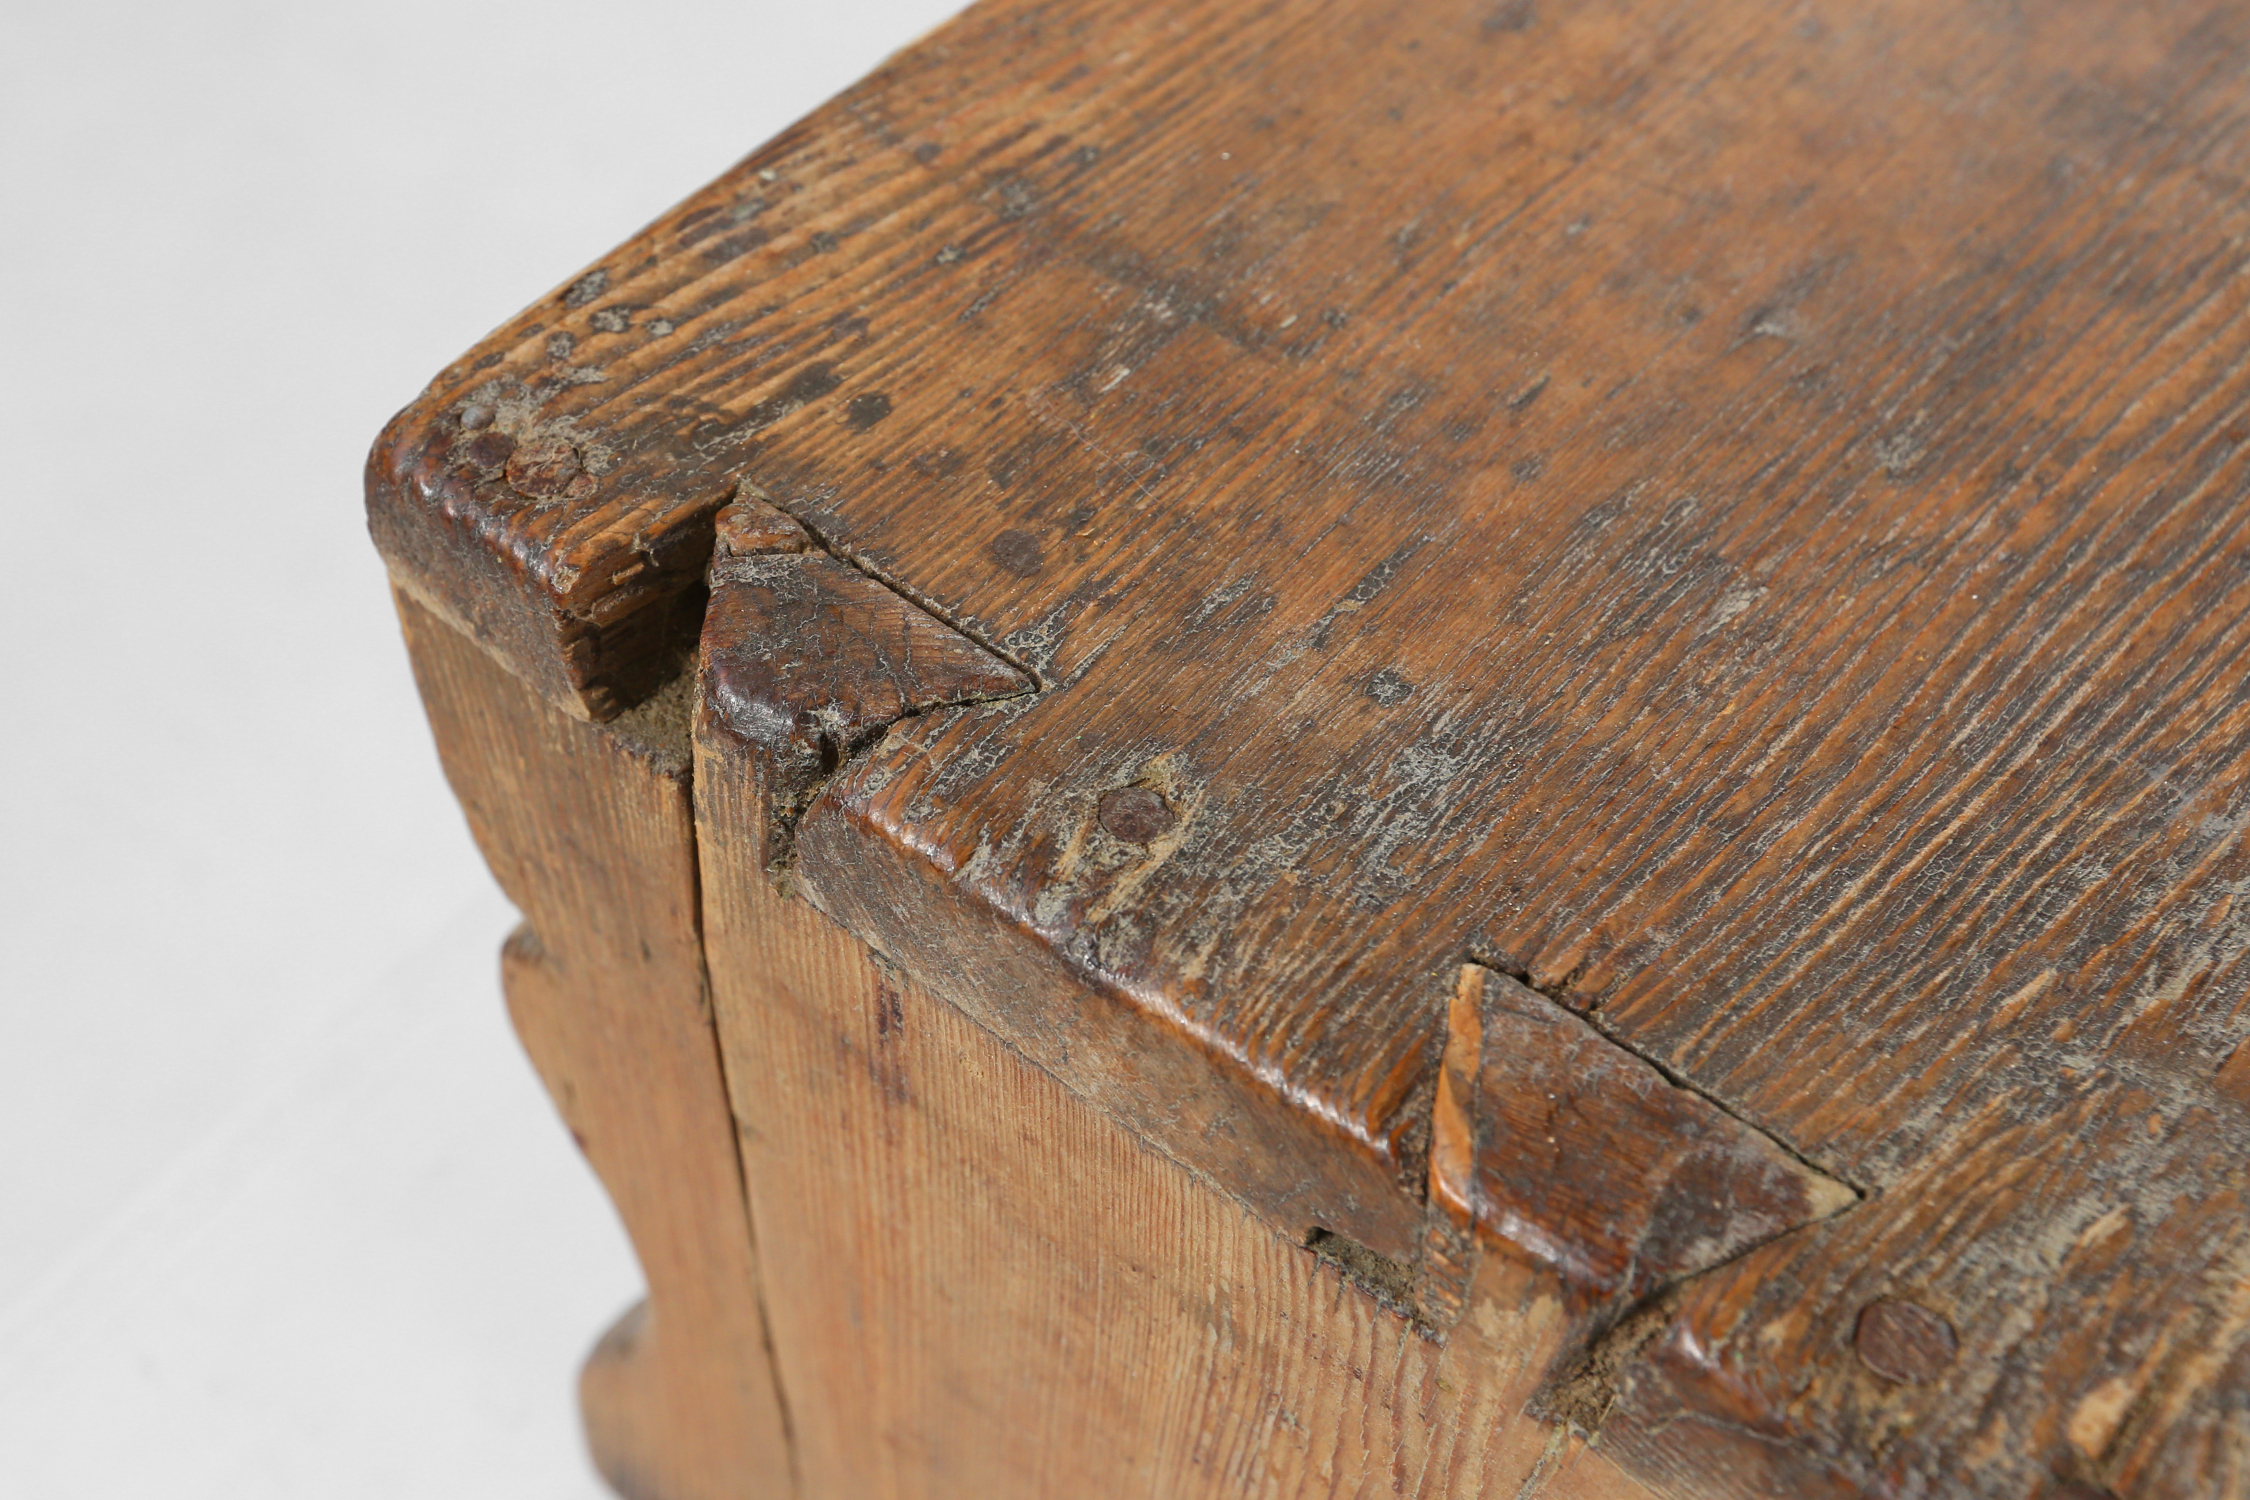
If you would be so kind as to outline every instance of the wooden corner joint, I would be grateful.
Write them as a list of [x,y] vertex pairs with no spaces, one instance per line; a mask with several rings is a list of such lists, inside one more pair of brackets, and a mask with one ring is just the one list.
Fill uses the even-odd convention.
[[555,383],[494,377],[470,385],[442,379],[389,422],[370,450],[364,477],[369,529],[398,586],[490,653],[552,703],[578,718],[605,723],[640,704],[680,676],[701,615],[701,584],[725,487],[692,477],[644,494],[622,475],[619,443],[592,424],[551,411]]
[[935,709],[1023,696],[1037,690],[1031,676],[861,569],[827,552],[807,529],[745,485],[719,515],[699,657],[699,715],[748,752],[767,812],[766,872],[777,879],[787,867],[789,830],[828,779],[897,721]]
[[1678,1286],[1782,1235],[1835,1214],[1860,1200],[1856,1190],[1806,1163],[1785,1145],[1672,1078],[1565,1006],[1484,965],[1468,963],[1457,972],[1431,1117],[1428,1197],[1433,1239],[1449,1231],[1543,1266],[1561,1279],[1584,1330],[1577,1347],[1560,1362],[1538,1404],[1546,1415],[1597,1431],[1615,1368],[1663,1330]]
[[1826,1217],[1859,1200],[1855,1190],[1804,1162],[1785,1146],[1659,1070],[1572,1011],[1496,970],[1464,964],[1450,1003],[1446,1049],[1436,1085],[1430,1160],[1430,1197],[1446,1214],[1551,1269],[1568,1284],[1599,1299],[1644,1297],[1666,1283],[1710,1269],[1782,1233]]

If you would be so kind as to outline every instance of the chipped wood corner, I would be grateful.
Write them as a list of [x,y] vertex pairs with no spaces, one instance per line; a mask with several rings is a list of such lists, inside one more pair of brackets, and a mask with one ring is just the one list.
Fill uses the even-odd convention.
[[718,516],[698,662],[698,721],[739,748],[766,804],[765,874],[785,889],[794,828],[805,808],[841,767],[901,720],[936,710],[1020,697],[1036,691],[1036,679],[889,585],[821,547],[816,536],[746,483]]
[[703,610],[702,575],[713,547],[715,516],[726,492],[688,474],[658,489],[612,524],[582,532],[565,525],[567,511],[599,494],[619,459],[613,442],[568,417],[547,414],[541,387],[493,378],[470,384],[442,379],[391,420],[370,451],[364,480],[369,529],[398,587],[475,642],[558,707],[581,719],[604,723],[651,698],[687,669]]

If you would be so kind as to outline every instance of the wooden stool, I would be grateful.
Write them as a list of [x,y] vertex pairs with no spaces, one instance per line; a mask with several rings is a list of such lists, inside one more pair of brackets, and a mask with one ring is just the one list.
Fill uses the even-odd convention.
[[452,786],[525,924],[506,945],[506,991],[525,1044],[631,1231],[650,1289],[588,1361],[583,1404],[599,1466],[635,1500],[760,1496],[2245,1497],[2250,1478],[2250,10],[2202,4],[1768,6],[1723,0],[990,0],[769,145],[450,366],[377,442],[368,502]]

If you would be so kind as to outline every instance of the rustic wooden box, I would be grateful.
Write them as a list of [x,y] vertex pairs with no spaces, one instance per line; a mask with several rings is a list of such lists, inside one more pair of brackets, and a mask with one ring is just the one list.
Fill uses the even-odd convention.
[[2250,796],[2250,10],[2200,4],[1782,6],[1555,0],[992,0],[915,47],[491,336],[391,423],[371,458],[368,503],[451,780],[524,925],[506,946],[506,990],[526,1046],[629,1226],[651,1289],[588,1361],[584,1409],[602,1470],[629,1497],[1227,1495],[2250,1496]]

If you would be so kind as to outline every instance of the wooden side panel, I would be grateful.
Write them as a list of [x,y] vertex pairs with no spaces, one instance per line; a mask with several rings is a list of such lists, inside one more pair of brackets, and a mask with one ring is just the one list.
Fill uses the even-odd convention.
[[1571,1329],[1552,1280],[1497,1254],[1482,1258],[1469,1310],[1440,1343],[1196,1173],[1146,1147],[951,1004],[932,995],[802,901],[779,896],[762,874],[763,808],[757,767],[722,727],[699,725],[697,793],[712,982],[760,1241],[776,1296],[771,1314],[807,1497],[930,1497],[1363,1495],[1625,1497],[1644,1494],[1601,1457],[1521,1411]]
[[587,1362],[581,1392],[593,1455],[605,1477],[630,1500],[747,1500],[791,1492],[784,1419],[774,1385],[758,1301],[756,1263],[708,1007],[701,957],[682,692],[602,729],[563,715],[495,663],[483,650],[402,594],[398,608],[447,775],[496,878],[527,919],[505,947],[505,984],[516,1029],[571,1132],[610,1191],[649,1283],[649,1299],[613,1327]]

